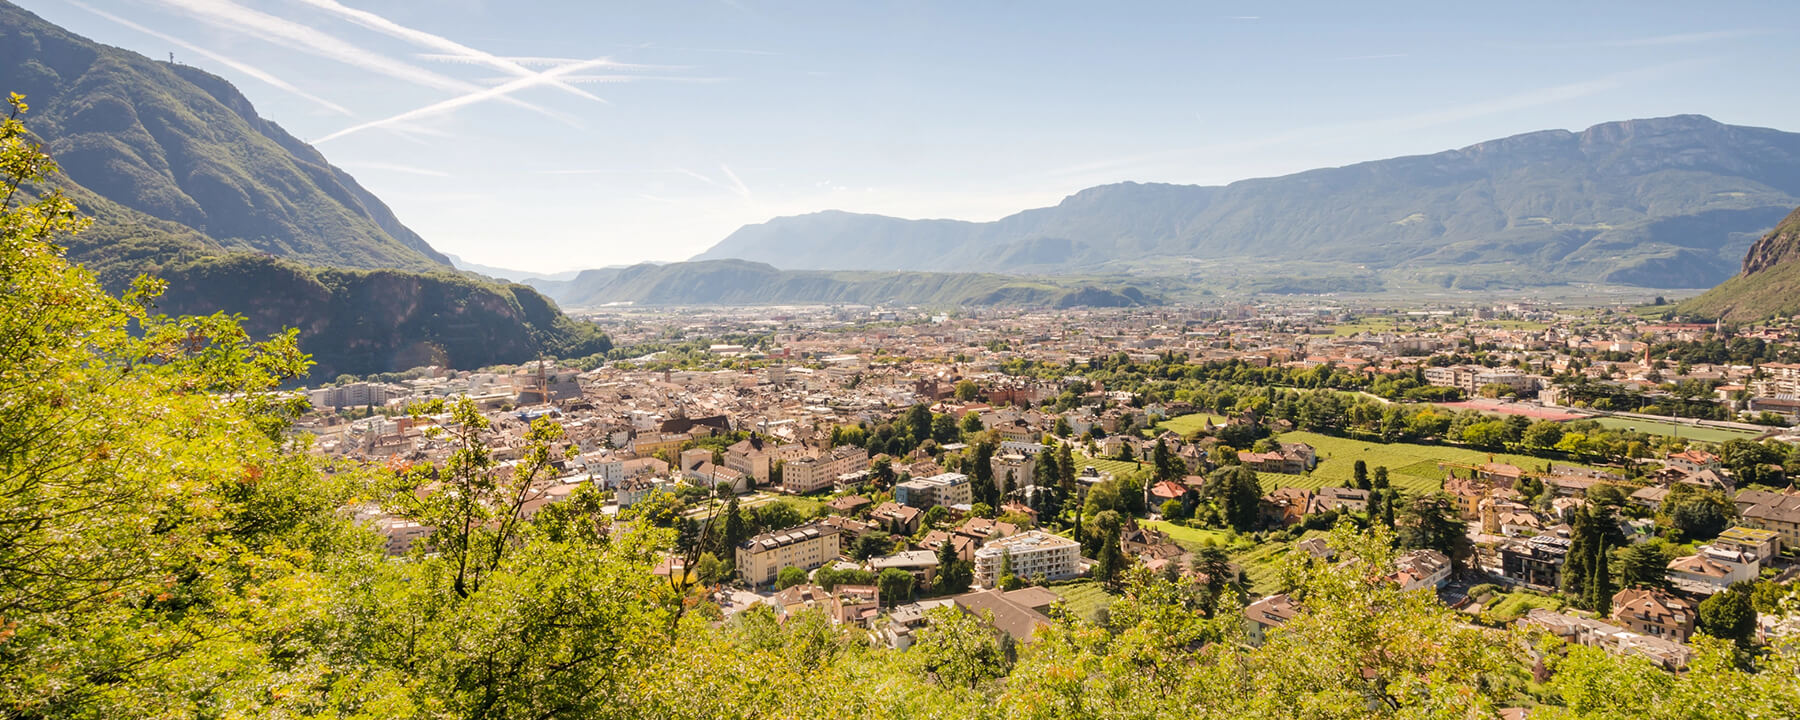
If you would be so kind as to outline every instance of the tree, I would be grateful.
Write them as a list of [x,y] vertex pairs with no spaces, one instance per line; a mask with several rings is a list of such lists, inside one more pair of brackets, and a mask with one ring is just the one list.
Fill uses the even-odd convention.
[[961,437],[961,431],[955,418],[947,414],[934,415],[932,422],[931,437],[940,445],[958,442]]
[[1755,631],[1757,614],[1752,604],[1751,593],[1739,584],[1735,584],[1725,591],[1712,595],[1701,602],[1698,609],[1697,627],[1699,631],[1720,639],[1736,642],[1740,647],[1747,647]]
[[957,382],[954,387],[954,395],[957,399],[965,402],[975,400],[978,396],[979,392],[979,388],[972,380],[964,379]]
[[1433,493],[1416,497],[1406,504],[1396,519],[1397,539],[1400,546],[1409,549],[1434,549],[1456,560],[1466,557],[1468,548],[1467,523],[1462,518],[1455,499],[1443,493]]
[[911,573],[905,570],[897,568],[888,568],[881,571],[878,576],[877,583],[883,602],[890,605],[897,605],[911,601],[915,584],[915,579]]
[[874,557],[885,556],[894,549],[894,541],[888,533],[880,531],[870,531],[859,536],[852,542],[850,554],[854,559],[861,561]]
[[1203,486],[1203,494],[1217,504],[1227,524],[1241,532],[1253,529],[1260,517],[1261,488],[1256,473],[1247,467],[1239,465],[1224,467],[1214,471]]
[[1700,489],[1686,483],[1677,483],[1671,486],[1669,493],[1665,498],[1661,511],[1669,525],[1680,532],[1685,539],[1702,540],[1714,537],[1728,527],[1736,512],[1735,505],[1718,491]]
[[981,419],[979,413],[972,412],[965,413],[959,424],[965,438],[971,438],[979,434],[983,431],[984,427]]
[[1617,551],[1616,556],[1620,584],[1624,587],[1668,588],[1667,569],[1673,558],[1665,543],[1658,539],[1627,546]]
[[784,589],[805,583],[808,578],[806,570],[793,566],[786,566],[777,571],[776,590]]
[[1004,676],[1011,665],[993,630],[991,614],[973,615],[945,605],[926,612],[927,624],[919,632],[917,642],[906,654],[915,661],[922,672],[946,687],[975,688],[988,681]]
[[938,594],[945,595],[961,594],[967,591],[973,580],[973,567],[970,562],[962,559],[956,553],[953,542],[947,539],[939,546],[937,553],[938,566],[935,589]]
[[1220,600],[1226,597],[1232,597],[1240,601],[1244,589],[1224,550],[1215,546],[1201,548],[1193,554],[1189,567],[1198,580],[1201,593],[1197,603],[1204,617],[1213,617],[1218,609]]
[[1010,551],[1002,551],[1001,566],[997,575],[996,586],[1005,591],[1010,591],[1022,588],[1025,584],[1024,580],[1015,574],[1013,560]]
[[1163,502],[1158,510],[1164,520],[1177,520],[1184,519],[1186,514],[1186,508],[1179,499],[1170,499]]
[[1361,459],[1357,459],[1353,465],[1353,487],[1364,490],[1370,490],[1372,486],[1367,465],[1365,461]]
[[1156,481],[1177,480],[1186,474],[1185,466],[1169,449],[1163,439],[1158,438],[1152,452],[1152,458]]
[[897,477],[892,466],[892,459],[884,455],[874,459],[871,463],[869,471],[869,481],[879,488],[892,488]]

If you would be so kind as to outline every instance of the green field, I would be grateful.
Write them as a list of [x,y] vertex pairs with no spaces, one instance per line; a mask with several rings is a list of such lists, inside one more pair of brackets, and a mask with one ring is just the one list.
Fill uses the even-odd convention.
[[1094,458],[1083,455],[1077,455],[1078,464],[1084,466],[1092,466],[1100,471],[1118,476],[1123,473],[1134,472],[1143,469],[1143,464],[1136,462],[1131,462],[1102,458]]
[[1686,424],[1678,425],[1668,422],[1625,417],[1602,416],[1591,418],[1605,427],[1615,429],[1633,429],[1640,432],[1666,436],[1676,436],[1686,439],[1717,443],[1735,439],[1750,439],[1760,434],[1752,431],[1712,427],[1697,427]]
[[1162,521],[1139,520],[1139,524],[1147,528],[1152,528],[1167,533],[1175,543],[1190,551],[1194,551],[1209,544],[1220,547],[1227,547],[1235,540],[1231,534],[1223,531],[1185,527]]
[[1099,582],[1092,580],[1084,580],[1048,588],[1063,598],[1068,612],[1091,621],[1096,619],[1098,611],[1117,601],[1117,597],[1105,591]]
[[1291,432],[1280,435],[1281,442],[1305,442],[1316,449],[1320,462],[1310,476],[1266,474],[1262,478],[1265,487],[1305,487],[1340,486],[1353,477],[1354,461],[1362,459],[1371,472],[1378,466],[1387,466],[1392,485],[1412,492],[1430,492],[1440,490],[1445,473],[1438,466],[1440,462],[1475,465],[1491,462],[1509,463],[1527,469],[1542,468],[1548,460],[1507,453],[1494,453],[1448,446],[1399,443],[1388,444],[1330,436],[1307,432]]
[[1155,428],[1159,433],[1163,431],[1172,431],[1185,438],[1194,432],[1203,428],[1209,420],[1215,425],[1222,425],[1228,420],[1224,417],[1207,413],[1194,413],[1176,417],[1157,424]]

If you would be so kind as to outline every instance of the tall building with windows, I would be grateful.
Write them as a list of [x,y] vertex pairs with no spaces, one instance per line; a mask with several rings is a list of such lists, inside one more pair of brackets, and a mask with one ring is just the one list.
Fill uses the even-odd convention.
[[1078,574],[1080,567],[1080,545],[1073,540],[1039,530],[1034,530],[1016,535],[990,541],[975,552],[975,582],[982,587],[994,587],[998,582],[1007,555],[1011,555],[1011,570],[1016,577],[1033,578],[1040,576],[1047,580],[1067,579]]
[[782,568],[791,566],[810,571],[836,559],[840,552],[840,528],[823,523],[814,523],[755,536],[739,545],[736,551],[736,565],[741,580],[752,585],[767,585],[773,583]]

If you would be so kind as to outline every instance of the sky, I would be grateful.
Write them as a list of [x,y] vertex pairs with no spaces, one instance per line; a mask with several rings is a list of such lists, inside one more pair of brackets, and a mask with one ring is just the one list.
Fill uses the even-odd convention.
[[231,80],[259,110],[356,177],[434,247],[476,263],[543,273],[692,257],[747,223],[830,209],[920,218],[987,220],[1054,203],[1085,187],[1123,181],[1212,184],[1453,148],[1539,129],[1578,129],[1609,121],[1697,112],[1730,123],[1800,131],[1800,96],[1792,92],[1799,56],[1800,2],[1740,2],[1199,2],[665,0],[14,0],[46,19],[101,42],[199,67]]

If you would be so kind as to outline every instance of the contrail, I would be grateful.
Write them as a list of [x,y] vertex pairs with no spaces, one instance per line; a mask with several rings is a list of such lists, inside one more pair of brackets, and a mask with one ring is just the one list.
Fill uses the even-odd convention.
[[[306,4],[333,14],[368,29],[419,45],[451,54],[521,77],[528,77],[536,73],[517,62],[466,46],[444,37],[401,25],[376,14],[347,7],[334,0],[299,0]],[[602,98],[560,80],[554,80],[546,84],[574,95],[598,102],[605,102]]]
[[562,66],[511,81],[502,85],[480,90],[382,119],[356,125],[315,140],[312,144],[320,144],[358,132],[391,124],[439,114],[485,100],[504,97],[513,92],[553,82],[563,75],[605,65],[610,61],[604,57]]
[[[285,47],[424,86],[459,92],[478,90],[478,86],[418,67],[357,46],[305,25],[245,7],[229,0],[154,0],[222,28],[246,33]],[[505,97],[500,100],[567,122],[573,122],[566,116],[516,98]]]

